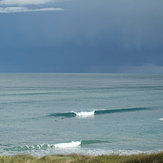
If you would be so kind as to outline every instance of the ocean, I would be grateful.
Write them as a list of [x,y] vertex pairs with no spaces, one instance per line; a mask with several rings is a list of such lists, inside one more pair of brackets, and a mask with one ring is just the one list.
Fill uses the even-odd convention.
[[125,74],[43,74],[0,74],[0,154],[5,155],[28,154],[39,156],[54,154],[68,154],[73,153],[90,155],[113,154],[111,153],[122,154],[130,154],[163,151],[163,75],[147,75]]

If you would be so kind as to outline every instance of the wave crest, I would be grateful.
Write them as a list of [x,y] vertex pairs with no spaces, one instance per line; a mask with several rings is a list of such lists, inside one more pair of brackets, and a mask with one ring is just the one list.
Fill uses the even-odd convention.
[[77,147],[81,145],[81,141],[73,141],[69,143],[61,143],[53,145],[56,147],[54,148],[72,148]]
[[96,115],[108,114],[124,112],[134,112],[139,111],[148,110],[151,108],[128,108],[124,109],[107,109],[95,110],[87,112],[86,111],[78,112],[71,111],[71,112],[60,113],[56,113],[48,115],[48,116],[61,117],[79,117],[83,118],[90,117],[94,117]]
[[92,112],[75,112],[76,116],[80,117],[84,117],[82,118],[87,117],[93,117],[95,115],[95,111],[90,111]]
[[49,148],[73,148],[77,147],[81,145],[81,141],[71,141],[73,142],[65,143],[51,144],[47,144],[33,145],[29,146],[29,145],[14,147],[8,148],[4,150],[6,151],[19,151],[17,152],[30,151],[43,150],[47,150]]

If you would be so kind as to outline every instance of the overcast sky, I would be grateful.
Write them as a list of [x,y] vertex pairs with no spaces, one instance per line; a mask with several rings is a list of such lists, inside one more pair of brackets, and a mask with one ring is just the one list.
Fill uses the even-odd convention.
[[58,72],[71,73],[88,73],[86,72],[101,73],[159,73],[163,74],[163,0],[0,0],[0,72],[45,72],[54,73]]

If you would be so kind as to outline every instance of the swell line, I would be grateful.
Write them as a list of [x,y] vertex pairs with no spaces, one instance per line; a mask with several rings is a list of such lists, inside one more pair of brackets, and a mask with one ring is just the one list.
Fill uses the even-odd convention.
[[132,112],[139,111],[148,110],[151,108],[129,108],[125,109],[118,109],[104,110],[95,110],[95,115],[105,114],[109,114],[123,112]]
[[150,110],[152,108],[143,108],[137,107],[139,108],[133,108],[117,109],[107,109],[95,110],[88,112],[84,111],[80,112],[74,112],[74,111],[62,113],[54,113],[47,116],[58,117],[69,117],[67,118],[76,117],[92,117],[96,115],[111,114],[116,113],[131,112],[142,111],[146,110]]
[[77,115],[73,112],[68,112],[64,113],[54,113],[47,116],[61,117],[75,117]]

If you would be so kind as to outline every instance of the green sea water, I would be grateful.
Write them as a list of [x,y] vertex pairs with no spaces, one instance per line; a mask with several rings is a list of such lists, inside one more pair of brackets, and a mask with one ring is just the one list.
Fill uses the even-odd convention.
[[121,154],[128,154],[144,152],[151,152],[163,150],[163,75],[145,75],[123,74],[0,74],[0,154],[8,155],[19,154],[29,154],[42,156],[49,154],[66,154],[70,153],[87,154],[92,154],[94,155],[116,153]]

